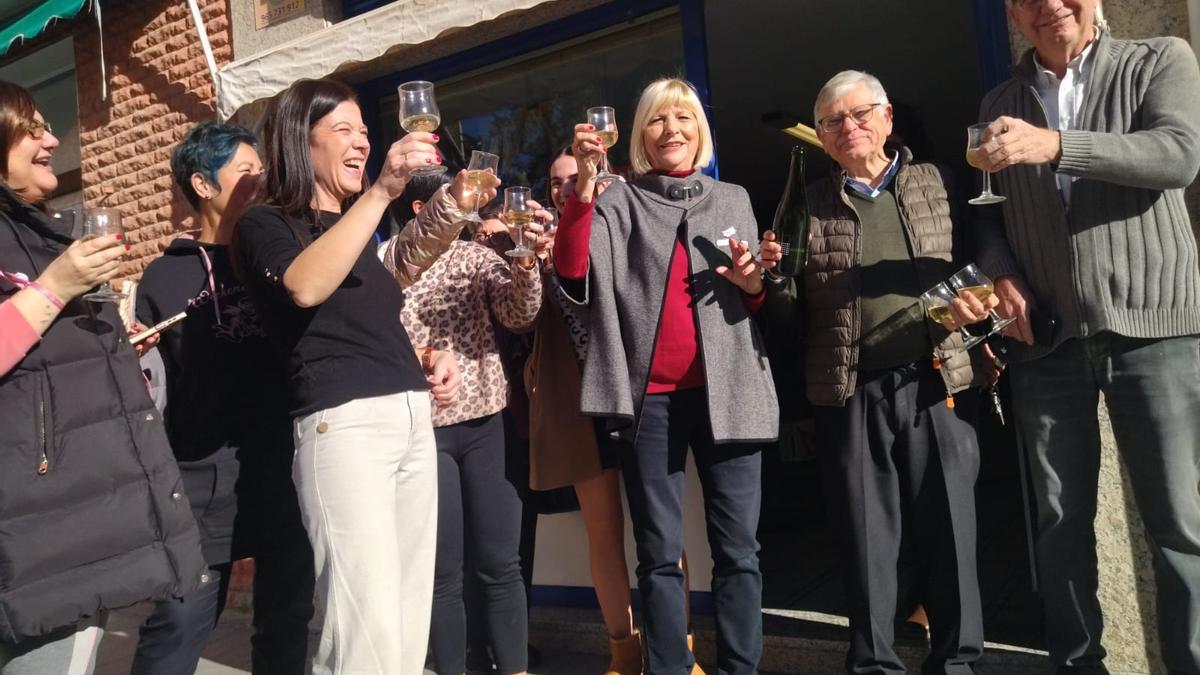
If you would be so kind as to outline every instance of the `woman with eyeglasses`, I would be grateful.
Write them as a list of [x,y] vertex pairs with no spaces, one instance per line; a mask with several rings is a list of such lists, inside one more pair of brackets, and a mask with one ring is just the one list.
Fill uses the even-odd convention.
[[595,198],[596,168],[605,149],[591,124],[577,125],[572,150],[580,165],[574,195],[568,198],[556,242],[555,269],[569,297],[589,307],[589,341],[582,379],[581,412],[599,418],[628,441],[618,452],[638,551],[638,585],[643,603],[646,671],[681,675],[693,669],[694,658],[687,645],[684,575],[678,563],[683,552],[682,505],[685,460],[690,446],[703,489],[708,538],[712,551],[718,668],[725,673],[755,673],[761,653],[761,577],[756,536],[761,498],[761,449],[778,436],[778,406],[763,343],[750,318],[765,300],[761,275],[748,244],[759,232],[745,189],[713,180],[699,171],[714,155],[708,123],[694,87],[680,79],[663,79],[647,85],[638,103],[631,132],[630,157],[637,177],[629,183],[615,183]]
[[28,90],[0,80],[0,310],[0,421],[4,450],[0,455],[0,654],[0,674],[92,672],[104,611],[151,599],[162,600],[187,594],[199,585],[204,567],[197,531],[159,414],[153,406],[115,304],[85,302],[80,296],[117,275],[125,245],[118,234],[74,242],[63,221],[49,216],[44,203],[59,184],[51,163],[58,143]]

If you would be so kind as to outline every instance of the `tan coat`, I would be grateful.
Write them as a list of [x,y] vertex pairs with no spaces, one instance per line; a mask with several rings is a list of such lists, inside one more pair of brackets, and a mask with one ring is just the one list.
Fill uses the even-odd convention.
[[535,334],[532,352],[526,363],[524,382],[530,405],[530,487],[535,490],[548,490],[568,486],[598,475],[602,472],[592,418],[580,414],[581,375],[576,351],[568,335],[559,305],[551,295],[556,292],[554,284],[547,284],[545,298],[535,326]]

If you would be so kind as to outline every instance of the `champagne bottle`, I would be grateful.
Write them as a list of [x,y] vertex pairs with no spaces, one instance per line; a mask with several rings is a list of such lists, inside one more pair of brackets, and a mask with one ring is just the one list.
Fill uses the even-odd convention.
[[789,174],[785,188],[774,217],[773,228],[776,238],[783,250],[782,260],[774,270],[776,274],[787,276],[798,276],[802,273],[806,263],[810,220],[810,214],[806,192],[804,146],[796,146],[792,149]]

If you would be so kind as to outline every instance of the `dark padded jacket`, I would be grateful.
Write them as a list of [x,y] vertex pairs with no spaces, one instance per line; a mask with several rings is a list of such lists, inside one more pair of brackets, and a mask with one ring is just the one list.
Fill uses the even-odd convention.
[[[186,594],[197,586],[205,569],[198,534],[158,412],[154,407],[114,305],[73,300],[14,370],[0,374],[0,642],[12,643],[78,622],[103,610]],[[71,242],[60,222],[19,201],[7,187],[0,184],[0,269],[34,278]],[[0,302],[15,292],[14,287],[0,288]]]
[[[860,270],[862,226],[859,217],[845,193],[845,173],[839,172],[808,187],[811,216],[809,256],[801,291],[792,281],[779,285],[768,283],[767,312],[773,321],[796,321],[804,326],[806,386],[809,401],[815,405],[840,406],[854,393],[858,371],[859,348],[862,338],[886,340],[886,326],[882,326],[871,336],[861,336]],[[967,225],[954,195],[948,171],[934,164],[914,163],[908,148],[901,148],[901,166],[895,178],[895,193],[910,244],[920,289],[928,289],[950,277],[969,261],[964,254],[957,229]],[[950,333],[926,318],[917,306],[912,317],[901,318],[926,322],[929,329],[933,355],[938,357],[948,394],[959,391],[983,381],[979,350],[964,351],[961,332]]]

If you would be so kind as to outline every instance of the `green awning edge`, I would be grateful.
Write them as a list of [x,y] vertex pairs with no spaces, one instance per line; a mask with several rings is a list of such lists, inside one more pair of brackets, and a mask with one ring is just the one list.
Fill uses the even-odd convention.
[[44,0],[7,26],[0,30],[0,56],[6,55],[18,40],[30,40],[37,37],[55,20],[66,20],[75,17],[86,5],[88,0]]

